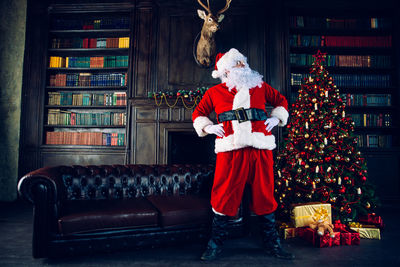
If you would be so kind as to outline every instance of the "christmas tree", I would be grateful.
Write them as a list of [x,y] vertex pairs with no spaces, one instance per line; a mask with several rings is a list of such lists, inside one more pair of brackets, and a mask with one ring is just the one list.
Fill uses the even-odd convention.
[[287,135],[284,139],[283,147],[278,155],[275,164],[276,175],[275,180],[275,188],[276,198],[279,204],[277,212],[282,218],[288,218],[292,204],[312,202],[330,203],[332,207],[332,215],[334,219],[339,219],[343,221],[354,221],[359,215],[370,213],[376,207],[377,202],[372,185],[367,180],[366,162],[357,148],[357,139],[353,136],[354,128],[354,122],[345,114],[345,105],[340,96],[339,91],[324,65],[326,54],[319,52],[314,56],[314,61],[310,70],[310,74],[304,81],[298,91],[298,98],[291,108],[291,122],[287,125],[288,131]]

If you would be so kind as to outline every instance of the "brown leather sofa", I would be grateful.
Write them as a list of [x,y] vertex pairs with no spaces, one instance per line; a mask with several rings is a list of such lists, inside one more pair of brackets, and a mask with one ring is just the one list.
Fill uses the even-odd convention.
[[[20,195],[25,199],[33,203],[33,232],[32,249],[34,258],[68,256],[93,252],[122,250],[134,247],[155,246],[192,240],[196,242],[207,239],[212,214],[209,202],[210,189],[212,184],[214,166],[210,165],[104,165],[100,166],[62,166],[41,168],[27,174],[19,180],[18,188]],[[230,230],[237,235],[243,233],[243,221],[240,214],[230,222]]]

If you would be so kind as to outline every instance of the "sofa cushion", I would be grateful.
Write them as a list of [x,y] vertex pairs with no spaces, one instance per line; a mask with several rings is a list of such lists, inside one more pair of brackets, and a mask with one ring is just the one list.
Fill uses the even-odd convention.
[[162,227],[168,227],[189,224],[205,223],[209,221],[211,208],[209,199],[193,195],[188,195],[184,196],[149,196],[147,199],[155,206],[159,213],[159,221]]
[[109,200],[94,200],[70,201],[65,203],[63,207],[63,216],[59,218],[58,223],[60,233],[66,235],[76,233],[91,232],[96,231],[117,229],[126,228],[134,228],[154,226],[158,226],[158,212],[149,201],[143,198],[137,199]]

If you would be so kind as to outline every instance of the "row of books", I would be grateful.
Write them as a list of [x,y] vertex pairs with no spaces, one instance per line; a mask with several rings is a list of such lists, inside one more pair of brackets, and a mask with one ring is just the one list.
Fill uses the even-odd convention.
[[107,38],[79,38],[55,38],[51,39],[50,47],[53,49],[81,48],[129,48],[130,44],[129,37]]
[[359,135],[355,135],[357,142],[358,147],[367,148],[388,148],[392,147],[392,136],[390,135],[385,135],[367,134],[363,134],[365,135],[357,134]]
[[289,38],[289,43],[291,47],[375,47],[388,48],[392,46],[392,36],[331,36],[309,35],[291,34]]
[[[326,55],[325,62],[328,67],[334,66],[339,67],[355,67],[378,68],[387,68],[391,67],[391,57],[384,55]],[[290,62],[292,65],[303,66],[311,66],[315,59],[313,55],[307,54],[295,54],[291,53],[290,56]]]
[[314,17],[295,16],[291,16],[289,20],[289,24],[291,28],[301,28],[324,29],[371,29],[390,28],[392,24],[390,19],[373,17],[369,18],[346,19],[340,18]]
[[126,106],[127,102],[127,96],[126,92],[102,93],[103,94],[87,93],[83,93],[61,92],[48,92],[48,105],[56,105],[63,106],[67,105],[80,106]]
[[115,133],[93,132],[77,132],[57,131],[51,132],[53,131],[46,131],[46,137],[45,144],[56,145],[84,145],[107,146],[125,146],[125,133]]
[[49,80],[49,86],[63,87],[66,86],[70,87],[89,86],[127,86],[127,73],[109,73],[103,74],[81,73],[74,73],[72,74],[54,74],[50,75]]
[[384,113],[374,114],[368,113],[358,114],[352,113],[354,114],[350,114],[354,122],[356,127],[389,127],[392,125],[392,121],[391,114],[382,114]]
[[344,102],[348,106],[391,106],[391,94],[342,94],[341,97]]
[[110,29],[130,29],[130,21],[129,17],[119,17],[117,18],[104,18],[82,19],[77,19],[57,18],[53,19],[52,24],[52,30],[87,30]]
[[[371,74],[331,74],[335,84],[339,87],[352,87],[363,88],[361,87],[368,88],[386,88],[391,86],[391,79],[390,75],[382,74],[383,75]],[[291,73],[291,85],[301,85],[303,81],[311,75],[308,73]]]
[[93,57],[70,57],[50,56],[49,65],[50,68],[101,68],[124,67],[128,67],[129,56],[105,56],[97,57],[99,56]]
[[126,125],[126,112],[117,112],[83,113],[57,109],[48,109],[48,125],[71,125],[94,126],[122,126]]

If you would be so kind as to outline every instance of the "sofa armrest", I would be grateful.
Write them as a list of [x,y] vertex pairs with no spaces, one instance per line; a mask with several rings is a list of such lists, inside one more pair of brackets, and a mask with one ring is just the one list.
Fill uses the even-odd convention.
[[[18,187],[18,191],[22,198],[34,204],[38,199],[38,194],[46,193],[46,201],[53,204],[59,202],[60,194],[62,191],[61,189],[63,185],[60,168],[63,166],[57,166],[55,167],[46,167],[35,170],[25,175],[19,180]],[[39,186],[42,190],[37,190]]]
[[57,222],[61,192],[63,187],[60,167],[46,167],[30,172],[21,178],[18,184],[18,191],[22,198],[30,202],[34,205],[33,212],[33,228],[32,253],[34,258],[39,258],[48,256],[48,243],[51,235],[57,232]]

